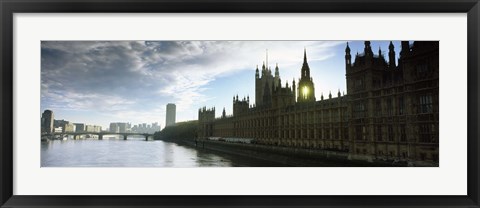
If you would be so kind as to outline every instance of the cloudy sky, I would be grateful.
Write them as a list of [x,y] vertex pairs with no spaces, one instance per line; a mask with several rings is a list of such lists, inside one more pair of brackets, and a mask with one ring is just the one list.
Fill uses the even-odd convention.
[[[105,129],[112,122],[129,122],[133,124],[158,122],[164,128],[166,103],[173,103],[177,104],[177,121],[193,120],[197,118],[197,111],[201,106],[216,107],[216,116],[220,116],[224,106],[228,115],[232,113],[232,96],[237,95],[241,97],[249,95],[251,103],[255,102],[254,89],[255,69],[257,64],[260,68],[266,60],[266,52],[268,48],[268,63],[274,72],[276,62],[278,64],[283,87],[288,80],[290,87],[293,79],[298,80],[303,60],[303,52],[306,47],[308,60],[318,99],[322,93],[327,97],[329,92],[335,97],[338,91],[346,92],[344,52],[347,41],[43,41],[41,45],[41,111],[49,109],[54,111],[55,119],[63,119],[73,122],[100,125]],[[388,53],[388,41],[372,41],[372,48],[376,55],[380,46],[384,55]],[[364,41],[349,41],[352,55],[363,52]],[[397,57],[400,50],[399,42],[394,42]]]

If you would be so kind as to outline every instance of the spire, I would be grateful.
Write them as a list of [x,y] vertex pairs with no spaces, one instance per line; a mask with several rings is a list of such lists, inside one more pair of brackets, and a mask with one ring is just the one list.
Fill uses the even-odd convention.
[[331,90],[329,93],[329,99],[333,98],[332,97]]
[[310,70],[307,62],[306,49],[305,47],[304,52],[304,61],[303,65],[301,69],[301,79],[305,78],[309,78],[310,76]]
[[366,41],[364,42],[365,46],[364,51],[365,55],[372,55],[373,52],[371,48],[370,41]]
[[266,66],[268,69],[268,49],[266,49]]
[[338,91],[337,96],[340,97],[341,97],[341,93],[339,88]]
[[390,51],[393,51],[394,50],[394,46],[392,41],[390,41],[389,48]]
[[321,100],[323,100],[324,99],[323,92],[321,94]]
[[306,46],[304,49],[304,63],[308,62],[307,61],[306,50]]
[[255,77],[258,78],[259,78],[259,73],[258,64],[256,67]]
[[379,45],[379,56],[383,55],[382,54],[381,47]]
[[278,63],[276,63],[275,72],[275,76],[279,76],[279,72]]
[[390,41],[389,48],[389,67],[391,68],[395,68],[396,66],[395,61],[396,57],[395,59],[396,54],[395,56],[394,46],[392,42],[393,41]]
[[345,53],[345,59],[346,69],[348,70],[350,68],[351,64],[351,59],[350,50],[351,52],[349,45],[347,41],[347,45],[345,51],[346,55]]

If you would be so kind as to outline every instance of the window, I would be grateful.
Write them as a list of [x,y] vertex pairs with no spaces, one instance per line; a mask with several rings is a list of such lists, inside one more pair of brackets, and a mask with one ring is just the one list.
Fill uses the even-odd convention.
[[403,124],[401,125],[400,126],[400,141],[402,142],[406,142],[406,132],[405,125]]
[[431,92],[426,94],[420,95],[419,98],[420,105],[419,112],[422,113],[432,113],[433,111],[433,101]]
[[361,126],[357,126],[355,129],[355,136],[356,140],[362,140],[363,138],[362,132],[362,128]]
[[393,109],[392,102],[392,98],[388,98],[387,101],[387,112],[388,116],[393,116]]
[[354,118],[358,118],[365,117],[365,105],[361,102],[357,102],[354,106],[354,114]]
[[362,89],[364,88],[363,79],[364,78],[358,78],[360,79],[356,79],[354,83],[354,88],[357,89]]
[[418,79],[419,78],[426,78],[428,75],[428,65],[426,64],[420,64],[416,66],[416,71]]
[[381,99],[376,99],[375,104],[375,116],[379,117],[379,116],[383,115],[382,114]]
[[402,96],[401,95],[398,99],[398,114],[400,115],[404,115],[404,97]]
[[377,141],[381,141],[383,140],[382,137],[382,132],[381,125],[378,125],[376,128],[376,132],[375,132],[377,140]]
[[423,143],[432,143],[436,141],[435,137],[434,139],[433,129],[434,125],[432,124],[422,124],[420,125],[419,126],[419,141]]
[[390,125],[388,127],[388,137],[389,141],[394,141],[394,138],[393,127],[394,126]]

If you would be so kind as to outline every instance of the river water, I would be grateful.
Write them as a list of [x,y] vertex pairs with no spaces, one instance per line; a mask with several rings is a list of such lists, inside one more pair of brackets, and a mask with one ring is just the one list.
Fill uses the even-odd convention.
[[118,139],[112,139],[96,140],[92,139],[78,140],[61,140],[45,141],[41,143],[41,166],[44,167],[234,167],[239,166],[256,167],[260,166],[264,167],[271,166],[275,166],[275,164],[269,164],[268,162],[228,155],[221,155],[203,150],[199,150],[188,147],[178,145],[174,143],[159,141],[144,141],[144,138],[130,138],[129,136],[128,140]]

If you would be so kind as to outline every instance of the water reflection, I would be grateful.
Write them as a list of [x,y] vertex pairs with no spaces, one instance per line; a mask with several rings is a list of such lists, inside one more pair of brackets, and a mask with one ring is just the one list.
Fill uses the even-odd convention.
[[59,140],[44,142],[41,145],[41,166],[44,167],[210,167],[208,166],[220,167],[243,166],[241,161],[235,164],[231,159],[207,152],[181,146],[174,143],[159,141],[144,141],[144,138],[130,138],[127,140],[112,138],[101,140],[85,139],[87,140]]

